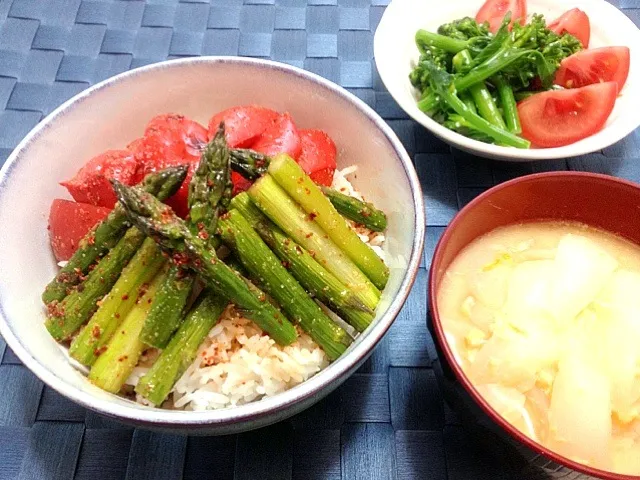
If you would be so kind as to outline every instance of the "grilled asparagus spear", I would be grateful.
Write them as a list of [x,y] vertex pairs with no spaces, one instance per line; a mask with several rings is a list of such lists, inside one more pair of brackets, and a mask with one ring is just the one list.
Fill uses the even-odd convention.
[[315,260],[343,282],[368,308],[375,309],[380,297],[380,292],[342,250],[331,240],[326,232],[315,222],[311,218],[275,181],[271,176],[267,174],[258,179],[247,192],[253,203],[283,231],[311,254]]
[[[46,305],[55,301],[60,301],[68,295],[70,288],[78,284],[89,269],[99,257],[116,245],[123,235],[129,225],[124,210],[117,204],[111,213],[94,229],[82,240],[77,250],[67,263],[47,286],[41,298]],[[162,201],[174,194],[183,182],[187,172],[187,167],[180,166],[166,169],[162,171],[148,174],[142,183],[142,188],[147,192],[158,197]]]
[[358,267],[371,281],[377,288],[381,289],[385,287],[389,274],[389,270],[381,259],[368,245],[363,242],[340,215],[314,182],[306,175],[302,169],[292,158],[285,154],[280,154],[273,158],[267,171],[274,179],[304,210]]
[[227,300],[205,289],[200,295],[199,298],[174,336],[150,369],[139,381],[135,389],[140,394],[155,405],[161,405],[177,381],[194,360],[198,350],[208,333],[218,321],[227,304]]
[[219,231],[224,242],[235,251],[244,267],[258,280],[260,285],[279,303],[290,319],[297,323],[320,345],[331,360],[335,360],[345,351],[351,340],[347,332],[332,321],[312,299],[304,289],[291,275],[276,256],[262,240],[243,216],[236,210],[231,210],[219,220]]
[[283,314],[269,302],[265,294],[255,287],[253,287],[217,257],[214,249],[209,246],[200,238],[192,233],[184,222],[167,206],[159,202],[152,196],[138,189],[128,187],[114,180],[114,187],[119,200],[124,206],[130,221],[158,243],[162,249],[169,253],[178,264],[187,264],[199,273],[207,285],[219,295],[234,303],[246,317],[252,320],[282,346],[293,342],[297,336],[295,328]]
[[[201,159],[189,185],[189,217],[188,226],[192,233],[210,242],[214,248],[218,245],[218,239],[213,236],[220,209],[226,206],[232,192],[232,187],[229,163],[229,153],[224,134],[224,128],[222,124],[211,142],[205,147]],[[153,303],[140,337],[145,343],[158,348],[164,348],[184,318],[185,309],[195,281],[196,273],[177,265],[172,265],[165,275],[162,284],[154,298]]]
[[247,193],[243,192],[231,200],[231,207],[237,209],[253,227],[263,240],[280,259],[290,272],[306,290],[335,311],[345,320],[360,332],[364,331],[372,321],[374,316],[373,310],[367,307],[350,289],[312,257],[310,253],[281,231],[276,225],[263,215],[251,201]]

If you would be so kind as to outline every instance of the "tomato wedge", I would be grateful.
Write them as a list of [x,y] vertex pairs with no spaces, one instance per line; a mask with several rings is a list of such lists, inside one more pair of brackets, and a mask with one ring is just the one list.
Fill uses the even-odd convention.
[[499,29],[506,14],[511,11],[511,25],[516,22],[524,25],[526,18],[526,0],[486,0],[476,15],[475,20],[479,23],[488,22],[490,31],[494,33]]
[[182,115],[178,114],[169,113],[156,116],[147,124],[144,136],[158,135],[163,139],[168,147],[174,151],[177,155],[185,157],[190,156],[195,156],[199,158],[201,150],[208,141],[208,133],[206,129],[198,123]]
[[247,190],[251,187],[252,181],[248,180],[238,173],[232,170],[231,174],[231,178],[233,185],[233,193],[234,197],[237,194]]
[[592,84],[612,81],[617,83],[619,93],[622,89],[628,76],[630,65],[630,49],[624,45],[618,47],[606,47],[580,51],[562,60],[555,77],[555,83],[566,88],[572,88],[581,87]]
[[251,147],[253,149],[264,154],[271,156],[281,153],[286,153],[296,160],[300,154],[301,148],[300,136],[297,129],[291,117],[287,112],[278,116],[267,128]]
[[132,149],[139,166],[137,180],[139,181],[150,172],[158,171],[171,166],[188,165],[189,169],[184,182],[176,194],[166,202],[181,216],[185,217],[188,212],[187,203],[189,182],[200,158],[200,151],[207,141],[208,135],[207,130],[196,122],[178,114],[164,114],[153,118],[147,126],[143,137],[131,143],[128,148]]
[[613,109],[617,95],[617,86],[615,82],[605,82],[591,85],[575,89],[548,91],[536,94],[524,100],[518,104],[518,111],[522,127],[522,136],[531,141],[536,147],[557,147],[570,144],[594,134],[602,128]]
[[210,139],[214,136],[221,122],[225,122],[225,135],[228,143],[231,148],[249,148],[258,138],[279,116],[278,112],[267,108],[251,105],[246,106],[239,106],[230,108],[215,115],[210,119],[208,127]]
[[60,182],[77,202],[85,203],[108,208],[113,208],[117,200],[110,181],[112,179],[116,179],[125,184],[130,185],[134,184],[136,180],[137,161],[129,150],[109,150],[88,161],[76,174],[71,180]]
[[48,227],[52,249],[57,261],[68,260],[75,252],[81,239],[88,233],[90,229],[107,216],[111,210],[106,208],[84,203],[79,203],[63,199],[55,199],[52,203],[49,215],[49,225]]
[[330,186],[333,180],[333,174],[336,168],[336,160],[337,150],[334,142],[326,133],[320,130],[313,130],[300,130],[301,152],[297,162],[302,168],[316,183],[321,185]]
[[548,25],[548,29],[559,35],[566,33],[568,33],[576,37],[581,43],[584,48],[588,48],[590,37],[590,21],[586,13],[576,7],[564,13],[557,19]]

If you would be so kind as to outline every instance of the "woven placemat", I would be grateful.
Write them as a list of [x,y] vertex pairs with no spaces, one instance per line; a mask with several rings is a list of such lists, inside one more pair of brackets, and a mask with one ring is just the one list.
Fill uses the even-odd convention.
[[[467,480],[523,478],[522,474],[509,472],[507,458],[487,454],[481,438],[464,428],[458,416],[445,405],[433,366],[437,355],[425,325],[427,271],[436,241],[451,218],[466,202],[492,185],[517,176],[538,171],[567,169],[597,171],[640,181],[640,135],[638,131],[604,151],[566,161],[519,164],[498,163],[477,158],[447,146],[407,117],[382,86],[373,61],[372,36],[388,0],[242,0],[184,1],[167,0],[133,1],[108,0],[0,0],[0,151],[0,165],[24,135],[55,107],[91,84],[128,69],[169,58],[198,55],[240,55],[270,58],[308,69],[348,88],[387,120],[414,159],[424,191],[428,223],[425,258],[412,292],[398,320],[364,366],[330,397],[295,418],[255,432],[225,437],[185,437],[134,429],[99,416],[76,405],[49,389],[24,367],[0,338],[0,480],[27,479],[203,479],[399,479]],[[640,0],[613,0],[636,24],[640,22]],[[536,470],[538,478],[577,478],[575,472]]]

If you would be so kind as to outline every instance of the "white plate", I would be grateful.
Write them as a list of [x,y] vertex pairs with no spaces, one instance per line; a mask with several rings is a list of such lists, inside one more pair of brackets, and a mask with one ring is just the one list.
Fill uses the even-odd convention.
[[569,9],[577,7],[586,12],[591,21],[591,33],[590,48],[619,45],[631,47],[631,65],[628,79],[604,128],[592,136],[567,146],[554,148],[525,150],[488,144],[467,138],[440,125],[418,109],[416,102],[416,91],[409,82],[408,75],[420,55],[413,39],[416,32],[420,27],[434,32],[442,24],[466,16],[474,17],[484,0],[453,0],[436,4],[423,0],[393,0],[384,13],[375,35],[374,50],[376,64],[382,80],[389,92],[407,114],[446,142],[458,148],[480,156],[502,160],[525,161],[573,157],[602,149],[620,140],[637,128],[640,124],[640,31],[627,16],[604,0],[528,0],[528,14],[538,13],[543,14],[549,23]]

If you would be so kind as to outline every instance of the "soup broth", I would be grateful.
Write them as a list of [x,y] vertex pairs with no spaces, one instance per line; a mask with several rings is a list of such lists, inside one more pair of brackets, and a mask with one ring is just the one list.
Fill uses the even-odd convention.
[[475,240],[461,252],[446,271],[438,293],[438,308],[446,338],[459,364],[477,390],[500,415],[531,439],[571,459],[600,469],[629,474],[640,474],[640,247],[610,233],[577,223],[537,222],[499,228]]

